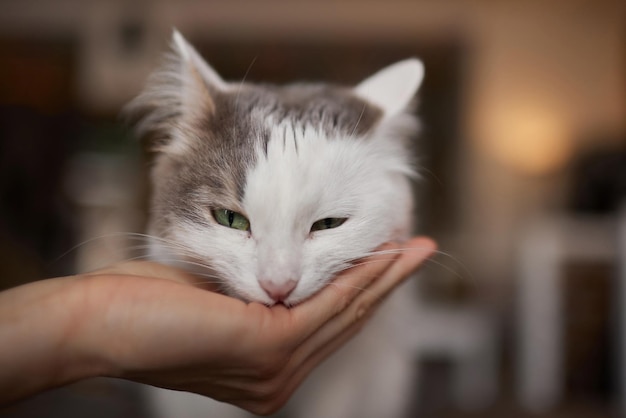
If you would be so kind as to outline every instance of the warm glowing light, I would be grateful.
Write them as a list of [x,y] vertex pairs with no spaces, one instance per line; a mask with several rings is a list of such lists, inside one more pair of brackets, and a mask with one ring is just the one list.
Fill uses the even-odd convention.
[[540,175],[555,171],[566,163],[571,154],[571,143],[563,122],[555,113],[539,106],[511,106],[501,108],[490,114],[487,123],[487,131],[483,137],[487,150],[494,158],[527,174]]

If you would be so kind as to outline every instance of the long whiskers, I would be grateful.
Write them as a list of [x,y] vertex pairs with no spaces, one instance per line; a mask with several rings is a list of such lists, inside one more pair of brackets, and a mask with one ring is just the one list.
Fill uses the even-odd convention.
[[[229,289],[232,285],[228,279],[216,273],[215,267],[209,263],[204,261],[198,253],[183,243],[166,238],[138,232],[115,232],[86,240],[76,245],[61,255],[57,260],[85,246],[95,243],[100,240],[125,239],[126,245],[113,246],[113,251],[119,251],[122,256],[114,260],[102,260],[102,268],[118,262],[147,260],[152,259],[148,251],[155,243],[166,251],[159,255],[158,262],[179,267],[189,271],[194,278],[189,282],[194,285],[213,285],[218,286],[222,289]],[[350,267],[366,266],[375,263],[387,262],[399,255],[408,251],[420,251],[419,247],[370,251],[357,259],[348,260],[334,268],[335,274]],[[446,251],[434,250],[435,254],[445,257],[454,262],[453,266],[441,260],[429,258],[424,265],[430,265],[443,270],[458,279],[465,279],[475,282],[474,276],[466,265],[456,257]],[[348,285],[331,279],[326,285],[336,288],[350,287],[363,292],[370,292],[367,288]],[[433,249],[424,247],[424,251]],[[371,256],[378,256],[373,260]]]
[[113,251],[118,252],[120,256],[107,260],[103,260],[100,269],[115,263],[148,260],[151,258],[147,251],[151,248],[152,243],[157,243],[168,250],[170,257],[160,257],[158,261],[167,264],[175,264],[192,271],[194,275],[202,279],[197,283],[206,283],[223,284],[225,280],[216,274],[208,273],[213,270],[211,265],[202,262],[199,258],[198,254],[190,248],[179,242],[165,238],[142,233],[130,232],[115,232],[88,239],[74,246],[62,254],[55,260],[57,262],[71,253],[91,244],[97,243],[98,241],[124,238],[129,241],[139,241],[139,243],[110,248]]
[[[424,262],[439,266],[458,279],[466,279],[473,283],[476,283],[476,278],[467,265],[460,260],[458,258],[447,252],[439,250],[431,250],[429,247],[429,251],[433,251],[434,254],[444,256],[451,260],[460,268],[460,272],[444,263],[431,258],[428,259]],[[380,250],[374,251],[368,254],[368,256],[385,254],[396,255],[409,251],[415,251],[420,249],[418,246],[413,248],[402,249]],[[358,265],[367,264],[369,261],[358,261],[353,265]]]

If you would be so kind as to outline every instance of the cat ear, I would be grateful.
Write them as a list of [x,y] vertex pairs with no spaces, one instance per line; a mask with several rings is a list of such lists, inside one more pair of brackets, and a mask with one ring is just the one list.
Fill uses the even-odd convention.
[[201,80],[210,88],[214,88],[220,90],[225,90],[227,85],[213,68],[200,56],[192,45],[174,28],[172,36],[172,42],[173,48],[178,55],[183,66],[182,71],[190,71],[192,76],[200,77]]
[[417,91],[424,77],[424,67],[422,62],[417,59],[413,58],[401,61],[384,68],[363,81],[355,87],[354,92],[360,97],[376,105],[382,109],[386,117],[395,115],[403,111],[410,103]]
[[215,109],[216,92],[227,90],[228,86],[222,79],[185,39],[178,31],[174,30],[172,37],[172,50],[166,57],[162,65],[153,72],[142,92],[124,108],[124,112],[130,123],[134,125],[138,135],[148,141],[151,149],[172,154],[180,153],[186,150],[195,135],[189,135],[189,131],[194,127],[196,121],[213,113]]

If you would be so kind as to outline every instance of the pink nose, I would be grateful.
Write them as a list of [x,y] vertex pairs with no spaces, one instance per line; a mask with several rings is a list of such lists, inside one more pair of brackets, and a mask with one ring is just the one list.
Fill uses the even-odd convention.
[[278,283],[272,281],[267,279],[260,279],[259,282],[261,286],[268,295],[276,302],[280,301],[285,300],[297,285],[297,280],[289,280],[284,282]]

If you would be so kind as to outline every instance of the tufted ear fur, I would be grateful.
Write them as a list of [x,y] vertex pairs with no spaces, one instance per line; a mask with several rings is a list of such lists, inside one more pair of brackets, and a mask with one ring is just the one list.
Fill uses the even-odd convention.
[[384,68],[366,79],[356,86],[354,90],[356,95],[379,107],[383,110],[385,117],[390,117],[398,114],[405,110],[410,103],[417,91],[424,77],[424,67],[421,61],[415,58],[411,58],[396,63]]
[[163,63],[152,74],[142,92],[126,106],[125,111],[134,125],[140,137],[149,138],[152,151],[166,152],[174,155],[183,153],[187,148],[190,135],[186,135],[186,130],[193,128],[193,122],[204,115],[213,113],[215,108],[215,94],[227,90],[229,86],[183,37],[178,31],[173,30],[170,53],[166,55]]
[[178,54],[184,71],[197,72],[196,76],[208,86],[217,89],[226,89],[227,85],[218,74],[197,52],[177,30],[174,30],[172,36],[172,45],[174,49]]

